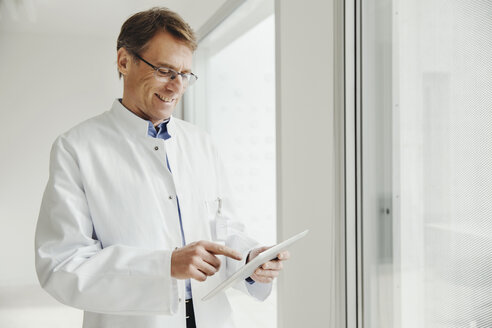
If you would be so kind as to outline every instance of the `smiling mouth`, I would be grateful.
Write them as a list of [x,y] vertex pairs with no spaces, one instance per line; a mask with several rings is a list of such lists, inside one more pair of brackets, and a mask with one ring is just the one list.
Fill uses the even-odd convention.
[[175,101],[175,98],[172,98],[164,97],[156,93],[155,92],[156,97],[161,101],[165,103],[171,103]]

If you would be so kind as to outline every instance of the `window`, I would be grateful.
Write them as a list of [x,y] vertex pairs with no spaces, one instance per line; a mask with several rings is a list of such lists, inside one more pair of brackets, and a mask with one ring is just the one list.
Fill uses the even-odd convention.
[[[184,118],[208,130],[216,144],[225,165],[238,206],[238,212],[247,222],[247,230],[250,235],[264,245],[271,245],[276,243],[275,105],[275,28],[272,1],[250,1],[246,2],[199,43],[195,58],[195,71],[199,77],[197,83],[191,87],[185,99]],[[237,327],[276,327],[276,293],[274,288],[273,295],[263,303],[257,302],[233,290],[228,291],[234,311]]]
[[362,291],[359,295],[363,308],[361,327],[370,328],[435,328],[472,328],[492,326],[492,171],[492,93],[490,88],[492,72],[492,3],[488,1],[432,0],[423,1],[371,0],[361,2],[361,81],[360,132],[362,148],[361,175],[362,214],[360,222],[362,248],[359,254],[362,265]]

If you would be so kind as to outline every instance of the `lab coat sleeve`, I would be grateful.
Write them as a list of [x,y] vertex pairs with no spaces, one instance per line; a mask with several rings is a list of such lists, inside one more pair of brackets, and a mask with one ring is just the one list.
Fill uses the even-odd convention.
[[[227,257],[226,260],[227,276],[231,276],[244,265],[249,252],[253,249],[260,246],[257,242],[248,236],[245,231],[244,221],[241,220],[236,213],[231,188],[228,181],[225,168],[216,151],[216,173],[218,178],[219,192],[222,202],[221,215],[227,223],[228,237],[224,243],[229,247],[239,252],[242,256],[243,261],[237,261]],[[272,288],[272,283],[261,283],[257,282],[250,284],[245,281],[241,281],[234,285],[234,288],[239,290],[261,301],[265,300],[270,295]]]
[[[226,245],[238,251],[242,254],[242,261],[236,261],[227,257],[227,275],[229,276],[233,274],[243,266],[250,251],[254,248],[261,246],[242,233],[235,233],[230,236],[226,242]],[[250,284],[245,281],[240,281],[234,285],[234,288],[243,292],[263,302],[271,293],[273,283],[263,283],[257,282]]]
[[78,165],[74,151],[64,137],[59,137],[55,142],[51,152],[49,180],[43,198],[36,230],[35,243],[35,261],[38,278],[42,287],[57,300],[67,305],[93,312],[112,314],[175,314],[178,308],[178,283],[171,275],[170,265],[172,250],[157,250],[141,249],[120,245],[115,245],[103,248],[95,235]]

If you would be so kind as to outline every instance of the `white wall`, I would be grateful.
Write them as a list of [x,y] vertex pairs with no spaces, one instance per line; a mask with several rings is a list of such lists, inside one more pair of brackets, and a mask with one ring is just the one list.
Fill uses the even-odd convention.
[[34,268],[34,230],[42,194],[47,179],[50,147],[56,136],[83,120],[107,110],[111,105],[113,100],[121,95],[121,84],[117,77],[115,54],[115,38],[79,37],[25,34],[9,35],[0,32],[0,127],[0,151],[2,158],[0,165],[0,256],[2,263],[0,267],[0,286],[31,284],[37,283]]
[[315,0],[297,1],[276,0],[277,39],[277,133],[278,237],[280,241],[305,229],[310,229],[310,234],[292,249],[292,260],[286,263],[286,268],[278,282],[279,327],[327,327],[340,328],[344,326],[344,293],[343,222],[341,186],[343,175],[340,163],[343,153],[337,142],[342,130],[343,107],[338,104],[343,94],[337,91],[342,80],[338,76],[340,65],[338,56],[342,46],[338,38],[342,21],[341,1],[334,0],[326,1]]

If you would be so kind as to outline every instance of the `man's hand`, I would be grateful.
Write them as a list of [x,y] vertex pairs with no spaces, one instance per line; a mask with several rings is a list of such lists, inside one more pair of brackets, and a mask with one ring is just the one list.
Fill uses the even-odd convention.
[[178,279],[187,279],[191,278],[200,281],[205,281],[208,276],[214,275],[220,269],[221,261],[214,255],[223,255],[237,260],[241,260],[240,254],[228,247],[207,241],[198,241],[177,249],[172,253],[171,262],[171,277]]
[[[279,274],[283,267],[282,261],[284,261],[290,258],[290,253],[287,251],[283,251],[277,255],[277,259],[272,260],[263,264],[263,265],[256,269],[254,273],[250,276],[252,280],[262,283],[269,283],[273,281],[273,279],[279,276]],[[258,248],[254,249],[250,252],[247,263],[252,260],[261,253],[272,247],[265,246]]]

